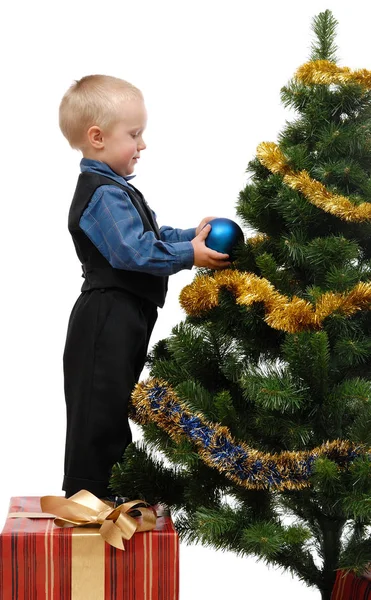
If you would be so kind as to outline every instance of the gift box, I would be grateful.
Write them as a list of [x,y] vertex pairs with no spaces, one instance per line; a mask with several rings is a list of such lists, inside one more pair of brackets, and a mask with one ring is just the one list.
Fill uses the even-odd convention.
[[371,581],[366,577],[357,577],[351,572],[346,573],[338,570],[335,583],[330,600],[371,600]]
[[165,515],[157,517],[155,528],[151,531],[135,533],[125,544],[125,550],[120,550],[105,542],[97,527],[57,527],[52,516],[42,514],[39,497],[16,497],[11,499],[8,517],[0,537],[0,600],[179,600],[179,564],[178,560],[179,540],[170,517]]

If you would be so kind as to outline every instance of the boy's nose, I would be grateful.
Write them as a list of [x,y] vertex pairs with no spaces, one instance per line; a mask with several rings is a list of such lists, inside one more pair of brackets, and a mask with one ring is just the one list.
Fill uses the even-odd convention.
[[137,145],[138,150],[144,150],[146,148],[146,144],[142,136],[140,136],[138,140]]

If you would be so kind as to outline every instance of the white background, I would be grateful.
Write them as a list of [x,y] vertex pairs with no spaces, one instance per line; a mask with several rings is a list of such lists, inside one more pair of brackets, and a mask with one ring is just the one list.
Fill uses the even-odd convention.
[[[0,518],[4,521],[10,496],[61,494],[65,423],[62,371],[62,355],[68,318],[81,286],[80,269],[66,225],[69,205],[78,175],[80,155],[70,149],[58,128],[57,112],[61,97],[72,82],[87,74],[104,73],[127,79],[142,89],[148,109],[147,150],[143,152],[134,182],[157,212],[159,223],[186,228],[197,225],[203,216],[210,214],[235,218],[235,202],[247,179],[245,169],[260,141],[275,141],[289,113],[280,104],[279,90],[309,56],[312,17],[329,7],[338,21],[339,64],[357,68],[371,68],[370,26],[371,6],[368,1],[341,2],[334,0],[248,2],[244,0],[154,0],[86,1],[62,2],[13,0],[2,4],[0,46],[2,62],[1,73],[1,283],[1,469]],[[319,592],[309,589],[290,576],[249,559],[198,547],[181,545],[181,600],[217,598],[266,599],[319,599]],[[184,317],[177,300],[181,288],[192,280],[195,272],[187,271],[171,277],[169,296],[152,338],[153,343],[169,334],[172,327]]]

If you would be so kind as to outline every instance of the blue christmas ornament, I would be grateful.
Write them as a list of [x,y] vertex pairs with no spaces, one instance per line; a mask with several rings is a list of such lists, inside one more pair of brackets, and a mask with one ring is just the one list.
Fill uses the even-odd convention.
[[218,252],[229,254],[230,260],[232,261],[236,258],[234,253],[237,246],[244,241],[244,236],[242,230],[237,223],[227,218],[216,218],[209,222],[212,228],[205,241],[206,246]]

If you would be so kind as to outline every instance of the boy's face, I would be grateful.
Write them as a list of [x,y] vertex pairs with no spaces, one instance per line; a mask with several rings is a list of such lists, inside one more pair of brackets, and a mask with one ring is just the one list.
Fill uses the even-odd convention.
[[123,176],[127,176],[133,173],[136,164],[140,157],[140,152],[146,148],[142,135],[146,126],[147,120],[147,115],[144,103],[141,99],[131,99],[124,103],[122,109],[122,118],[107,132],[101,130],[102,147],[99,152],[99,160],[106,163],[117,174]]

